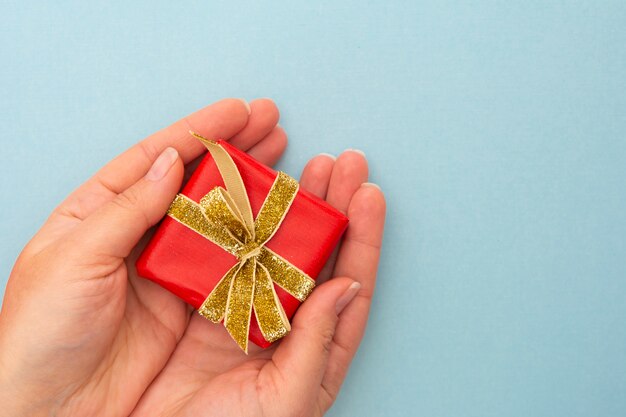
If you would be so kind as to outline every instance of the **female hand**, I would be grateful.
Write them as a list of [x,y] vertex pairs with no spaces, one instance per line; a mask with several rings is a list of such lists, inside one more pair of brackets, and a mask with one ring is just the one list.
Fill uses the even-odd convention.
[[[180,187],[185,166],[199,156],[204,148],[186,133],[192,128],[205,136],[225,138],[269,166],[279,158],[287,144],[284,132],[277,124],[278,110],[270,100],[258,100],[248,104],[231,98],[214,104],[146,139],[111,162],[63,202],[20,255],[9,280],[0,320],[0,402],[8,415],[128,415],[133,411],[139,415],[183,414],[218,415],[296,415],[321,413],[332,403],[363,332],[373,286],[384,217],[384,201],[378,188],[366,185],[367,168],[364,158],[357,152],[345,152],[336,162],[323,155],[312,160],[303,173],[301,184],[351,216],[351,226],[340,252],[334,272],[345,277],[333,280],[317,288],[295,317],[292,332],[277,348],[252,350],[248,357],[239,352],[221,326],[213,325],[192,312],[186,304],[152,282],[137,278],[133,261],[143,246],[142,235],[161,218]],[[338,320],[336,311],[357,293],[351,277],[361,281],[360,296],[345,309]]]

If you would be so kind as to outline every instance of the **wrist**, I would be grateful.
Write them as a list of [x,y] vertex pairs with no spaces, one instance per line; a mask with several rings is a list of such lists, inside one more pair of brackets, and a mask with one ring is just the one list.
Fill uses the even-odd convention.
[[34,390],[26,388],[29,385],[15,378],[11,377],[10,373],[0,366],[0,404],[2,404],[2,413],[8,415],[18,417],[27,417],[43,415],[48,415],[46,412],[48,401]]
[[45,380],[40,377],[40,373],[33,371],[31,367],[25,366],[21,358],[12,354],[14,346],[8,347],[4,345],[0,336],[0,403],[2,406],[1,411],[3,415],[20,417],[25,416],[38,416],[51,415],[47,411],[51,409],[52,397],[41,388],[45,386]]

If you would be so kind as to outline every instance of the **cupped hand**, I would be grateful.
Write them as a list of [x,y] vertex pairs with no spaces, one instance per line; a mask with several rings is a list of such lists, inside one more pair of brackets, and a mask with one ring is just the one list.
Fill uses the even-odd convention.
[[320,280],[339,276],[318,287],[295,316],[292,333],[270,350],[252,349],[248,357],[241,353],[222,327],[204,320],[180,300],[152,282],[137,277],[133,262],[145,243],[147,230],[159,221],[182,184],[186,164],[189,172],[204,148],[186,133],[191,129],[207,137],[225,138],[265,164],[273,165],[286,148],[286,135],[277,124],[279,112],[270,100],[256,100],[249,104],[230,98],[207,107],[144,140],[107,165],[59,206],[18,258],[7,287],[0,320],[0,403],[9,415],[217,415],[320,415],[332,404],[363,333],[375,280],[384,216],[384,200],[378,188],[366,183],[367,163],[360,153],[349,150],[336,159],[320,155],[309,162],[301,177],[301,185],[348,214],[352,223],[336,258],[328,264]]

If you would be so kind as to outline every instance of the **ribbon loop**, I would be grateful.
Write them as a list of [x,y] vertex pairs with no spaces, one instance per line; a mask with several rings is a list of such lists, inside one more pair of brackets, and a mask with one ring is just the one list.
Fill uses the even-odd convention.
[[197,311],[212,322],[224,321],[224,325],[233,339],[247,354],[248,340],[252,307],[264,338],[271,343],[289,333],[290,324],[273,285],[278,285],[302,302],[311,292],[315,284],[311,277],[265,246],[278,230],[298,192],[298,182],[286,174],[279,172],[254,222],[251,207],[240,173],[230,155],[219,143],[190,132],[206,146],[215,162],[227,188],[215,187],[197,203],[182,194],[177,196],[168,211],[168,215],[237,257],[237,262],[220,280]]
[[178,194],[170,206],[167,214],[178,221],[232,254],[236,253],[244,246],[241,242],[233,236],[231,232],[220,224],[210,221],[207,217],[206,212],[199,204],[182,194]]
[[236,208],[228,192],[221,187],[216,187],[203,197],[200,202],[203,211],[208,220],[213,224],[224,229],[242,244],[246,243],[252,239],[252,233],[247,227],[242,216]]

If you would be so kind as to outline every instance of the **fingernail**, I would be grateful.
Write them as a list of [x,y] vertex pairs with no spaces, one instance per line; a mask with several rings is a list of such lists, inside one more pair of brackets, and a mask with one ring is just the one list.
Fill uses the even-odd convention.
[[159,181],[164,178],[167,173],[178,157],[178,152],[174,148],[168,147],[163,151],[155,161],[148,172],[145,177],[147,180],[154,181]]
[[374,183],[368,182],[364,183],[360,186],[367,187],[371,187],[375,188],[379,190],[381,190],[381,187],[378,185]]
[[363,150],[348,148],[350,149],[346,149],[346,151],[354,152],[359,154],[364,157],[366,157],[366,156]]
[[251,109],[249,104],[245,99],[241,98],[237,99],[239,100],[243,103],[247,110],[248,114],[252,113],[251,112]]
[[342,296],[338,300],[336,304],[336,314],[339,315],[350,302],[354,299],[361,287],[361,284],[358,282],[353,282],[346,290]]
[[327,153],[321,153],[317,155],[319,156],[323,156],[328,157],[333,160],[336,160],[336,157],[334,155]]

